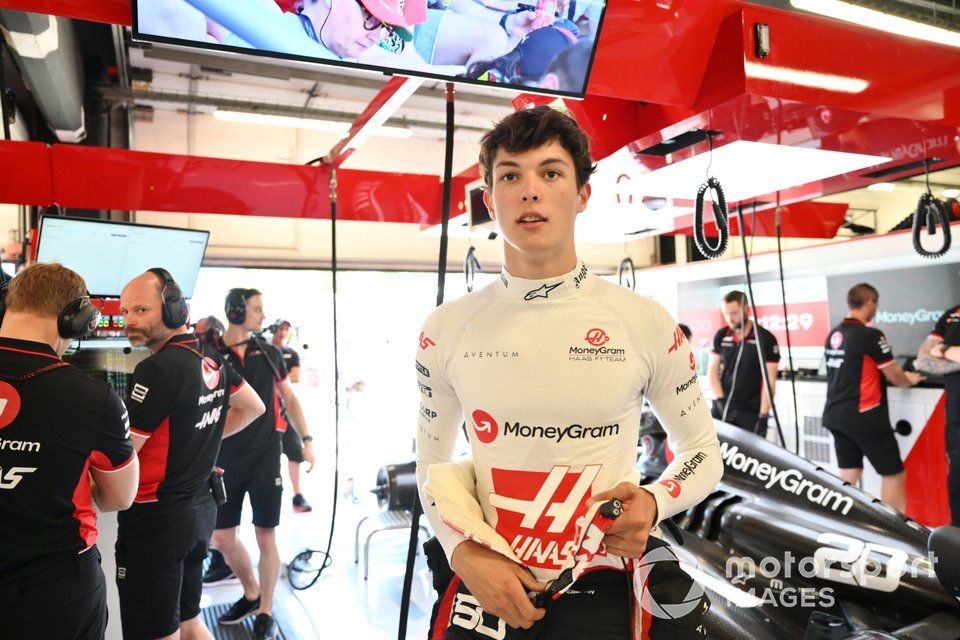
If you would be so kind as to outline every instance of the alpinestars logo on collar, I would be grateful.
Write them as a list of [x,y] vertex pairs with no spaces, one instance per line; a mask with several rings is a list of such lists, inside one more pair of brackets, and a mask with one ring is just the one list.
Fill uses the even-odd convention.
[[526,301],[530,301],[537,298],[548,298],[550,292],[564,283],[562,281],[552,285],[543,284],[540,288],[528,292],[523,299]]

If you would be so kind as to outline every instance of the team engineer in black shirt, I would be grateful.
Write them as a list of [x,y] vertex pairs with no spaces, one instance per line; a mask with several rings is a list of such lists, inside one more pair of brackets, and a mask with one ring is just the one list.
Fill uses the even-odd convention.
[[138,482],[138,460],[129,437],[127,409],[108,383],[93,379],[60,359],[71,342],[88,334],[96,327],[100,315],[88,298],[84,281],[78,274],[58,264],[35,264],[25,269],[12,280],[4,302],[0,302],[0,400],[0,638],[42,640],[102,640],[107,625],[106,586],[97,545],[97,520],[92,498],[103,512],[126,509],[133,502]]
[[167,271],[157,268],[140,275],[125,286],[120,299],[127,337],[133,346],[145,346],[152,353],[135,368],[127,402],[133,439],[141,460],[141,474],[135,505],[120,514],[116,557],[124,640],[150,640],[158,638],[213,639],[200,617],[202,567],[214,527],[217,506],[211,491],[219,476],[213,473],[222,438],[234,437],[266,410],[257,393],[220,354],[187,330],[188,307],[179,288]]
[[[254,624],[254,640],[276,637],[276,624],[272,616],[272,602],[280,565],[275,532],[280,520],[282,485],[280,465],[282,431],[287,427],[280,414],[281,398],[291,420],[304,442],[303,455],[311,470],[314,463],[312,441],[301,406],[292,389],[282,353],[277,347],[267,344],[253,333],[261,330],[265,318],[261,292],[255,289],[230,289],[225,301],[228,328],[223,337],[225,358],[255,390],[267,408],[266,412],[240,434],[224,441],[217,464],[223,468],[228,501],[218,509],[213,546],[220,551],[243,585],[244,595],[218,620],[221,625],[239,624],[248,616],[258,614]],[[258,583],[249,555],[238,536],[244,497],[248,492],[250,497],[256,537],[260,553]]]
[[[774,335],[746,315],[746,297],[743,292],[734,290],[724,296],[722,311],[726,325],[715,334],[708,375],[715,398],[711,412],[714,418],[722,420],[763,437],[767,434],[771,402],[764,380],[762,367],[766,368],[774,395],[780,358],[778,343]],[[758,357],[756,342],[759,338],[763,361]]]
[[860,480],[865,455],[882,478],[881,500],[902,512],[906,510],[906,476],[899,449],[890,421],[886,387],[880,373],[890,383],[900,387],[914,386],[925,378],[914,372],[905,372],[897,365],[887,339],[880,330],[866,326],[875,318],[880,294],[872,285],[861,283],[851,288],[847,293],[848,314],[841,324],[833,328],[825,344],[825,353],[828,383],[822,424],[833,434],[840,475],[846,482],[855,483]]

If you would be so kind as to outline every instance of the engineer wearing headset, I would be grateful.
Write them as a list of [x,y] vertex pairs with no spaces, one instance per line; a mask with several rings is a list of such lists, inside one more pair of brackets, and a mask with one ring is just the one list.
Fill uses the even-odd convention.
[[[761,367],[765,367],[774,393],[780,356],[778,343],[773,334],[756,324],[754,320],[746,316],[746,296],[742,291],[734,290],[726,294],[723,299],[722,312],[726,326],[721,328],[714,336],[712,353],[708,370],[708,376],[715,398],[711,412],[714,418],[719,419],[766,438],[771,403]],[[763,360],[762,364],[758,356],[756,342],[759,337]]]
[[[261,292],[255,289],[234,288],[229,291],[225,301],[225,312],[229,326],[223,337],[225,359],[243,375],[269,409],[239,436],[225,440],[217,463],[223,468],[228,500],[218,510],[213,542],[242,583],[243,595],[219,620],[220,625],[236,625],[255,613],[253,640],[276,638],[277,630],[272,615],[272,601],[280,566],[275,530],[280,520],[282,486],[280,464],[282,431],[286,423],[280,422],[279,410],[281,398],[304,443],[303,457],[309,464],[308,473],[314,465],[312,441],[301,406],[292,388],[282,353],[277,347],[266,343],[256,335],[262,328],[265,317]],[[244,498],[249,492],[254,527],[260,553],[258,582],[250,557],[238,536]]]
[[106,589],[97,546],[97,518],[92,498],[103,512],[127,509],[135,497],[138,478],[138,460],[130,440],[126,408],[108,383],[91,378],[60,359],[71,342],[89,334],[99,323],[99,311],[90,302],[82,276],[58,264],[37,263],[23,270],[0,295],[0,463],[0,636],[14,638],[102,640],[107,625]]
[[216,502],[223,499],[221,476],[214,469],[222,438],[236,434],[266,410],[256,393],[213,347],[208,346],[186,329],[189,309],[178,285],[167,271],[156,267],[133,279],[121,292],[120,305],[125,321],[125,331],[132,346],[145,346],[152,354],[136,366],[129,391],[130,429],[141,460],[141,477],[134,506],[120,514],[116,557],[123,632],[125,640],[145,640],[158,638],[213,639],[200,617],[202,566],[214,527]]

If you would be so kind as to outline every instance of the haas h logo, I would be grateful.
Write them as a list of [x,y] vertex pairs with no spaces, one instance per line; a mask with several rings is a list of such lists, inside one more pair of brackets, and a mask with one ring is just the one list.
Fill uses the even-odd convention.
[[474,425],[474,430],[477,437],[483,444],[490,444],[495,440],[498,434],[498,423],[490,414],[482,410],[475,410],[471,415]]
[[421,350],[426,350],[431,346],[435,346],[436,344],[433,340],[426,335],[425,332],[421,332],[419,339],[419,343]]
[[597,347],[602,345],[609,341],[609,337],[602,329],[596,328],[592,328],[587,333],[584,340],[593,346]]

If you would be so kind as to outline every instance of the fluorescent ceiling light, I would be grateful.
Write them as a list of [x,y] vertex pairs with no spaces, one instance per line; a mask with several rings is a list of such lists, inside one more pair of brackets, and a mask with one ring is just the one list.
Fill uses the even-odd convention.
[[[351,123],[265,114],[216,109],[212,114],[218,121],[306,129],[327,132],[342,133],[344,137],[350,129]],[[405,128],[382,126],[375,130],[374,135],[385,137],[408,138],[413,135],[412,130]]]
[[871,191],[884,192],[891,192],[896,189],[896,185],[892,183],[886,182],[881,182],[868,185],[867,189]]
[[855,94],[864,91],[869,85],[869,81],[859,78],[814,72],[748,61],[745,65],[746,72],[751,77],[789,84],[828,90],[838,92]]
[[864,7],[837,0],[791,0],[791,4],[796,8],[816,13],[837,19],[904,36],[952,46],[960,46],[960,33],[917,22]]
[[960,189],[952,188],[948,189],[944,189],[942,192],[942,196],[946,198],[955,198],[960,197]]

